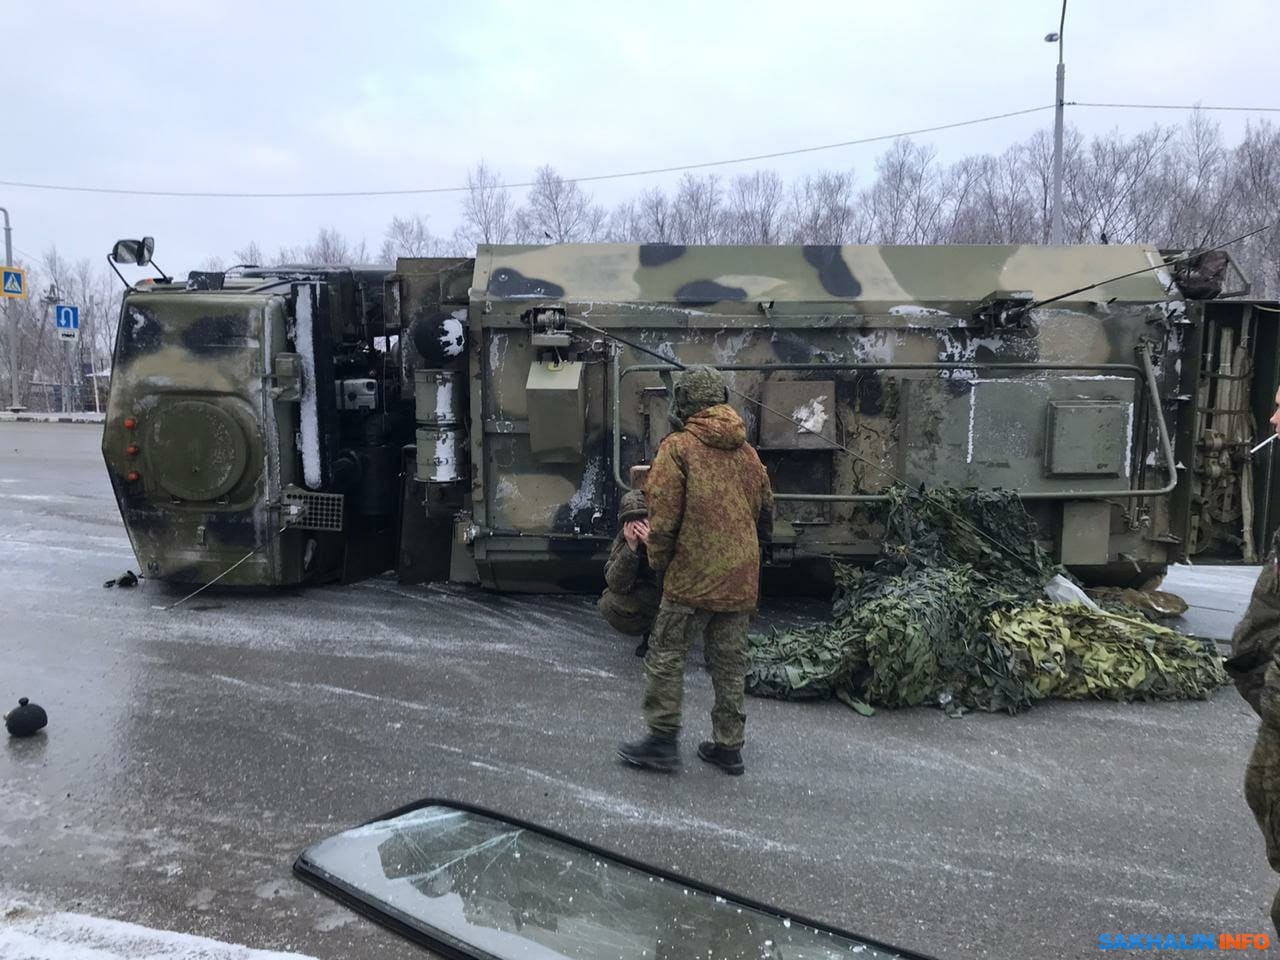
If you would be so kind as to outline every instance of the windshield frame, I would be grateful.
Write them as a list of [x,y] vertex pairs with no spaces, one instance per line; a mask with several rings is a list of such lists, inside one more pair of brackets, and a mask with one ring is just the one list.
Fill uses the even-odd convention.
[[[565,844],[594,856],[612,860],[622,865],[765,914],[880,949],[896,953],[904,960],[936,960],[931,956],[856,933],[717,887],[598,846],[549,828],[477,805],[452,799],[431,797],[413,802],[331,835],[336,837],[349,830],[397,818],[430,806],[440,806],[487,818]],[[451,960],[502,960],[478,947],[461,948],[453,938],[441,939],[432,928],[403,912],[370,896],[307,859],[308,846],[294,861],[292,869],[297,878],[370,920],[415,943]]]

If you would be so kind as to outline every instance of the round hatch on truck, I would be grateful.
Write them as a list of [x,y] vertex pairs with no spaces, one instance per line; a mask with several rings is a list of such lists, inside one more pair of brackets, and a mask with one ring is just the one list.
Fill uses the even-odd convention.
[[148,458],[156,480],[165,491],[179,499],[200,501],[215,500],[230,492],[244,475],[247,458],[247,445],[244,431],[233,415],[213,403],[197,400],[184,400],[165,405],[153,416]]

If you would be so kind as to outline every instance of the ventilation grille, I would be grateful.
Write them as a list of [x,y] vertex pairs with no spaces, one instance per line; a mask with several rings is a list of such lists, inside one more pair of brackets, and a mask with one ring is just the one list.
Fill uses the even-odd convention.
[[289,489],[283,493],[284,522],[287,526],[311,530],[340,532],[343,528],[344,496],[340,494],[311,492],[297,489]]

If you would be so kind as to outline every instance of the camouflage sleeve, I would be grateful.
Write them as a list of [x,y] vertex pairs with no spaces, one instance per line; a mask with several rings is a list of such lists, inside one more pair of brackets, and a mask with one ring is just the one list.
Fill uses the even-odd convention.
[[761,486],[761,507],[757,522],[757,536],[762,546],[773,541],[773,531],[774,509],[775,503],[767,470],[757,457],[757,462],[759,470]]
[[652,464],[645,487],[646,498],[648,506],[650,531],[647,546],[649,564],[656,571],[664,571],[674,555],[675,545],[684,514],[686,472],[675,441],[675,434],[662,442]]
[[1264,702],[1280,699],[1280,677],[1277,670],[1268,670],[1280,646],[1280,572],[1277,568],[1277,557],[1274,551],[1267,560],[1256,584],[1245,616],[1237,626],[1232,636],[1232,657],[1225,662],[1226,669],[1241,695],[1259,715],[1263,715]]
[[616,594],[627,594],[632,591],[640,568],[640,555],[627,544],[623,535],[619,533],[611,550],[611,554],[605,565],[605,578],[608,589]]

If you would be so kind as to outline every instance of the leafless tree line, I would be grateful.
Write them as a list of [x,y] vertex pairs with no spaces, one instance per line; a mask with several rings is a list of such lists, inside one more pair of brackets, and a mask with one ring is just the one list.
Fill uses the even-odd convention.
[[[469,173],[456,228],[451,234],[433,232],[424,216],[395,217],[386,230],[378,260],[392,263],[397,256],[469,255],[479,243],[633,242],[695,244],[851,244],[1044,243],[1048,240],[1052,198],[1052,136],[1043,130],[999,153],[969,156],[950,164],[942,162],[933,146],[899,139],[875,160],[870,178],[861,180],[853,170],[824,170],[788,182],[770,169],[731,176],[687,172],[671,190],[652,186],[606,210],[583,186],[544,165],[521,205],[496,170],[482,161]],[[1149,243],[1170,249],[1213,245],[1280,218],[1280,127],[1265,121],[1249,126],[1238,144],[1224,144],[1219,125],[1198,111],[1179,126],[1156,126],[1130,137],[1115,132],[1089,139],[1069,128],[1064,142],[1064,224],[1067,243]],[[1280,232],[1279,228],[1232,249],[1259,295],[1280,296]],[[364,243],[350,245],[333,230],[323,230],[311,246],[281,252],[275,260],[301,259],[328,262],[364,258]],[[236,257],[261,253],[251,246]]]
[[[107,374],[119,316],[122,287],[116,277],[85,258],[72,263],[59,254],[55,246],[37,263],[25,263],[28,299],[9,299],[7,308],[15,315],[17,336],[14,344],[7,316],[0,315],[0,353],[5,359],[0,375],[0,403],[7,407],[11,396],[8,358],[16,348],[20,402],[28,408],[49,411],[94,410],[105,407]],[[56,328],[54,307],[65,303],[79,306],[80,339],[62,340]]]
[[[393,216],[376,251],[332,228],[321,229],[310,243],[266,253],[255,241],[233,252],[230,262],[212,256],[201,267],[218,271],[234,264],[394,262],[398,256],[467,256],[484,243],[636,242],[694,244],[840,244],[1045,243],[1048,238],[1052,188],[1052,137],[1044,130],[998,154],[982,154],[945,164],[932,146],[902,138],[878,157],[868,178],[850,170],[824,170],[788,181],[770,169],[735,175],[686,172],[672,188],[650,187],[606,210],[583,185],[544,165],[520,203],[497,170],[482,161],[469,172],[454,231],[437,234],[423,215]],[[1068,243],[1148,243],[1175,248],[1211,245],[1280,219],[1280,127],[1266,121],[1250,125],[1235,145],[1225,143],[1217,123],[1195,112],[1181,126],[1156,126],[1130,137],[1116,133],[1087,138],[1068,128],[1064,149],[1064,225]],[[32,299],[12,302],[19,319],[18,349],[24,402],[93,406],[92,381],[82,371],[108,369],[119,309],[119,285],[109,273],[86,262],[68,263],[53,248],[28,271]],[[1280,227],[1231,248],[1258,296],[1280,297],[1280,231]],[[57,339],[50,308],[54,300],[81,304],[82,344],[70,349]],[[0,365],[0,389],[8,395],[8,365]],[[0,329],[0,347],[9,355],[8,328]]]

